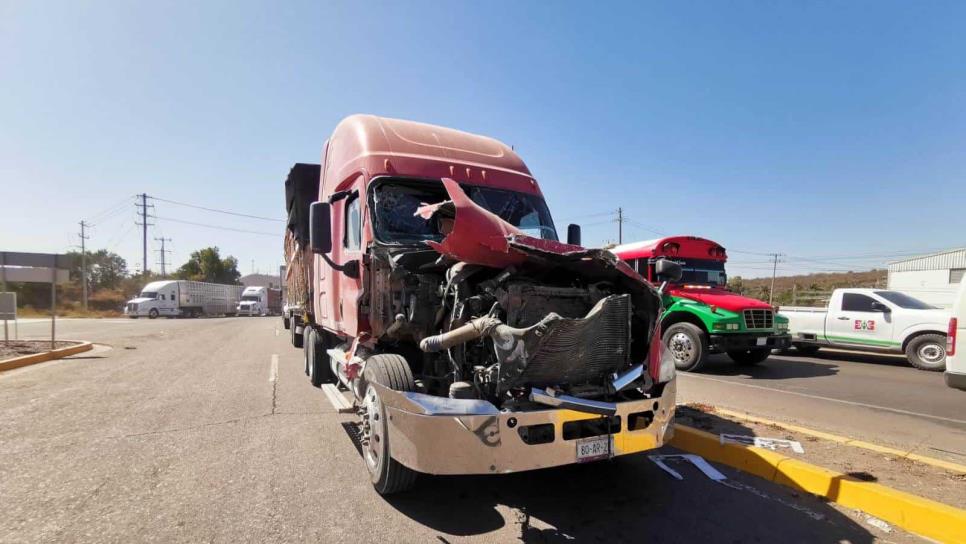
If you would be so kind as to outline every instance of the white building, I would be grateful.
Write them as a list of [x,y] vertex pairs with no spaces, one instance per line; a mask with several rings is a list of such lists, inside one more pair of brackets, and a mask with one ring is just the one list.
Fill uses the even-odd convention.
[[933,254],[915,257],[889,263],[888,268],[888,289],[901,291],[937,307],[948,308],[952,306],[955,293],[963,279],[966,271],[966,247]]

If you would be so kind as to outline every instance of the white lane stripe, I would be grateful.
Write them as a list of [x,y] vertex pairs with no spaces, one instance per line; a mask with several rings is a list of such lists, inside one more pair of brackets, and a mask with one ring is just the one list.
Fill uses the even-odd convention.
[[961,420],[910,411],[871,404],[803,393],[732,381],[691,374],[678,374],[689,378],[712,381],[726,384],[776,392],[803,397],[827,401],[885,411],[906,415],[966,425],[966,420]]
[[278,378],[278,355],[273,353],[271,360],[271,364],[269,382],[276,382]]

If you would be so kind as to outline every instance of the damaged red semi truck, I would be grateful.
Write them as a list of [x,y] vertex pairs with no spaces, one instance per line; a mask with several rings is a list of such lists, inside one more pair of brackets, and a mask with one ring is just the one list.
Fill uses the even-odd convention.
[[[660,292],[609,251],[579,247],[579,226],[568,227],[568,243],[561,243],[537,182],[515,152],[497,140],[441,127],[357,114],[342,121],[322,149],[322,165],[295,164],[286,180],[288,291],[293,344],[303,344],[306,371],[314,385],[349,390],[359,416],[363,457],[375,489],[383,495],[411,488],[418,472],[439,475],[507,473],[610,458],[659,448],[671,437],[676,388],[673,360],[663,356],[659,319],[662,309]],[[680,278],[680,267],[669,260],[657,264],[660,281]]]

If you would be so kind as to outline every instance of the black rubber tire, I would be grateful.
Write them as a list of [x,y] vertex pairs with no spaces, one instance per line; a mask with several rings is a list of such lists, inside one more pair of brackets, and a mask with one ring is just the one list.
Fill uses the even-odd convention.
[[[380,495],[387,495],[401,492],[412,488],[419,473],[401,464],[386,453],[390,451],[390,438],[388,432],[388,419],[384,405],[379,401],[378,406],[378,417],[369,425],[381,425],[383,440],[383,452],[378,461],[378,470],[374,470],[366,460],[366,464],[373,486]],[[367,398],[372,388],[371,383],[376,383],[397,391],[415,391],[415,382],[408,364],[402,356],[395,354],[378,354],[369,358],[366,363],[364,375],[367,385]]]
[[[941,371],[945,370],[945,357],[946,336],[942,334],[922,334],[909,341],[905,349],[905,354],[907,359],[911,365],[918,369],[928,371]],[[938,361],[928,361],[921,358],[918,350],[930,344],[934,344],[937,350],[941,350],[942,358]]]
[[813,356],[820,351],[820,346],[813,345],[809,344],[800,344],[794,344],[795,350],[800,354],[806,356]]
[[290,319],[286,317],[283,317],[282,320],[284,329],[287,330],[290,328]]
[[738,365],[743,366],[752,366],[763,362],[768,359],[771,353],[771,348],[757,348],[756,349],[729,351],[727,353],[730,358]]
[[311,333],[305,343],[307,356],[306,364],[310,380],[313,386],[318,387],[325,383],[333,383],[334,379],[327,350],[331,347],[328,334],[314,329],[310,329]]
[[159,315],[159,311],[155,308],[150,309],[148,315],[149,319],[156,319]]
[[[673,324],[664,331],[662,340],[666,350],[670,350],[673,359],[677,370],[684,372],[692,372],[701,368],[707,359],[708,349],[707,334],[700,328],[692,323],[682,322]],[[678,357],[679,350],[672,349],[671,343],[673,338],[679,334],[687,335],[692,347],[687,353],[691,354],[686,358],[682,359]]]
[[303,334],[298,333],[296,332],[298,323],[298,320],[293,319],[291,323],[290,329],[291,333],[291,341],[292,345],[296,348],[303,348]]

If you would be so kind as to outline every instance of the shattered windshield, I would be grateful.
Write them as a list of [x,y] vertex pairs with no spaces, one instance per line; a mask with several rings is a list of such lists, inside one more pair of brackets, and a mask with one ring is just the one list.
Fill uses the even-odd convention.
[[[384,183],[377,186],[373,192],[374,212],[374,223],[377,239],[388,242],[441,241],[450,227],[446,225],[447,218],[434,216],[426,218],[416,214],[417,209],[423,205],[443,202],[450,199],[441,182],[419,182],[415,183]],[[483,187],[463,185],[463,189],[475,203],[493,213],[530,236],[543,239],[558,240],[546,203],[539,196],[511,191]]]

